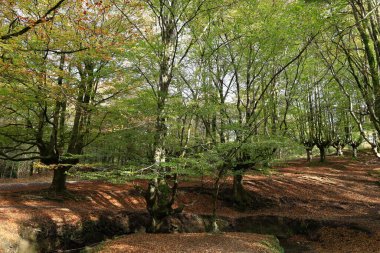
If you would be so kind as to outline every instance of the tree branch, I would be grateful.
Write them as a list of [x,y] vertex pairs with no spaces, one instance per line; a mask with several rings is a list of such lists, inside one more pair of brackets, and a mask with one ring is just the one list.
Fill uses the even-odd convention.
[[58,9],[66,0],[60,0],[52,7],[40,18],[33,22],[33,24],[26,26],[22,29],[16,32],[11,33],[4,35],[0,37],[1,40],[7,40],[13,38],[11,37],[16,37],[26,33],[34,27],[41,23],[52,20],[51,19],[51,18],[46,17],[51,13]]

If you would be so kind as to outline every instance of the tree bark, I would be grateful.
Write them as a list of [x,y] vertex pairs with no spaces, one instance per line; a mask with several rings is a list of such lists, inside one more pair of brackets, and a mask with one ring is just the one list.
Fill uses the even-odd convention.
[[159,6],[161,12],[158,18],[161,24],[161,41],[162,49],[157,53],[160,57],[159,64],[159,74],[156,93],[157,104],[156,121],[154,141],[154,154],[153,161],[155,164],[155,173],[154,177],[150,182],[146,193],[147,209],[151,217],[150,231],[155,232],[159,229],[162,219],[171,214],[173,210],[171,207],[171,199],[167,194],[172,190],[166,181],[165,175],[166,173],[165,168],[163,168],[161,164],[166,161],[166,154],[165,141],[167,134],[166,120],[167,116],[165,111],[167,99],[169,94],[169,87],[173,76],[174,60],[177,46],[176,42],[178,37],[174,11],[172,10],[176,8],[176,2],[166,1],[160,1]]
[[336,155],[339,156],[343,156],[343,151],[341,145],[338,145],[336,148]]
[[234,203],[238,206],[244,205],[245,193],[244,187],[243,184],[243,175],[241,174],[235,174],[233,178],[233,199]]
[[307,162],[311,162],[313,157],[312,153],[312,149],[308,148],[306,148],[307,156]]
[[28,166],[30,166],[29,169],[29,176],[33,176],[34,172],[34,165],[32,161],[31,164]]
[[318,146],[318,147],[320,151],[320,162],[325,162],[326,160],[326,150],[325,146]]
[[54,171],[53,179],[50,187],[50,191],[57,193],[61,193],[65,191],[66,191],[66,179],[67,175],[66,172],[70,169],[65,166],[57,166],[57,167]]
[[358,157],[357,152],[358,147],[355,145],[352,146],[353,152],[352,157],[355,158],[357,158]]

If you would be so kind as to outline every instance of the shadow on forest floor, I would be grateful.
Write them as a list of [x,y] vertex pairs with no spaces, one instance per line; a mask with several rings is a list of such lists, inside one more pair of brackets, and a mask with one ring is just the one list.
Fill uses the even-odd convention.
[[[316,240],[324,235],[318,235],[319,231],[325,227],[343,227],[373,234],[380,233],[380,187],[375,183],[379,180],[369,172],[380,167],[380,163],[372,162],[368,165],[362,160],[354,161],[348,158],[329,157],[328,163],[310,165],[301,160],[290,161],[282,166],[276,166],[278,173],[268,176],[247,173],[244,179],[245,188],[252,199],[252,203],[244,212],[234,209],[231,200],[231,180],[227,180],[222,186],[218,207],[218,213],[225,231],[271,233],[283,238],[290,237],[295,234],[304,234],[307,238]],[[47,252],[56,249],[67,249],[78,248],[117,235],[143,231],[148,219],[145,209],[145,201],[140,190],[146,187],[145,181],[118,185],[96,181],[68,183],[68,188],[73,198],[62,199],[46,198],[47,183],[37,184],[0,185],[0,248],[13,249],[20,247],[36,248],[39,252]],[[183,182],[179,190],[178,201],[185,204],[185,213],[175,218],[166,227],[167,231],[192,232],[206,232],[212,210],[212,194],[210,183],[203,184],[199,181]]]

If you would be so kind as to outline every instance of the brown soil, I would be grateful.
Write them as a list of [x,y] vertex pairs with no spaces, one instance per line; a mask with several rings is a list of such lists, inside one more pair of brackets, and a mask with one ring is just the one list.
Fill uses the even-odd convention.
[[220,253],[224,252],[267,253],[273,253],[274,251],[270,247],[271,243],[274,239],[273,237],[269,236],[253,234],[239,233],[211,234],[196,234],[191,233],[187,234],[165,234],[167,235],[151,234],[147,235],[143,234],[134,234],[106,243],[98,252],[105,253],[144,253],[148,252],[163,253],[161,252],[174,253],[184,252],[191,253],[197,252]]
[[[306,244],[311,248],[311,252],[380,252],[380,189],[378,173],[380,166],[380,161],[365,156],[355,162],[349,158],[328,157],[329,162],[322,164],[315,162],[308,164],[303,160],[290,161],[276,166],[276,173],[267,176],[251,173],[245,176],[244,185],[249,192],[258,202],[256,208],[242,212],[235,210],[227,201],[219,200],[218,215],[230,217],[241,217],[257,215],[272,215],[288,217],[309,218],[320,220],[334,220],[352,222],[358,225],[362,231],[345,228],[326,228],[319,231],[318,237],[311,241],[302,236],[295,236],[288,240],[296,244]],[[10,247],[12,240],[16,242],[19,226],[29,220],[39,218],[53,221],[58,224],[73,224],[85,219],[95,219],[97,213],[104,211],[118,212],[120,211],[145,212],[145,202],[140,190],[145,187],[145,182],[137,182],[119,185],[101,182],[78,182],[68,184],[68,188],[73,197],[62,200],[59,196],[50,196],[46,190],[49,184],[43,183],[23,184],[18,183],[10,185],[0,184],[0,248]],[[206,186],[211,184],[207,182],[183,182],[179,194],[179,202],[186,204],[185,212],[200,214],[211,214],[212,208],[212,198]],[[193,245],[192,241],[201,237],[211,245],[220,238],[203,235],[157,235],[156,248],[164,252],[169,243],[175,244],[179,239],[187,247]],[[114,243],[119,245],[124,243],[134,247],[138,251],[122,251],[125,252],[142,252],[143,248],[149,250],[150,244],[143,244],[143,237],[149,235],[133,235]],[[243,241],[235,240],[236,234],[231,237],[227,234],[223,240],[227,238],[235,238],[227,245],[234,247],[236,241],[236,250],[240,249]],[[222,248],[226,251],[216,247],[214,252],[235,252],[230,248]],[[227,180],[222,187],[228,190],[231,186],[231,180]],[[238,234],[244,238],[250,235]],[[200,252],[198,248],[191,252]],[[292,252],[307,252],[305,251],[288,251]],[[114,247],[112,243],[108,246]]]

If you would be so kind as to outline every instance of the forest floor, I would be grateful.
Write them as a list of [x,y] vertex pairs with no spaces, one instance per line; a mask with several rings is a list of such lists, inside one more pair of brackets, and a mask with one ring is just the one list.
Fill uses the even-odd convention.
[[[343,226],[322,226],[312,235],[295,234],[281,241],[282,246],[289,252],[354,252],[367,253],[380,252],[380,161],[367,155],[362,155],[359,159],[353,160],[348,157],[329,156],[326,163],[313,162],[308,164],[302,159],[285,162],[275,166],[275,171],[270,175],[265,175],[250,173],[244,177],[244,184],[246,189],[256,202],[245,211],[237,211],[226,198],[220,199],[218,205],[218,216],[240,218],[265,215],[319,221],[323,224],[330,220],[335,224],[348,224]],[[140,189],[145,187],[145,182],[133,182],[125,184],[113,184],[94,181],[71,182],[67,185],[72,196],[63,200],[47,194],[48,176],[44,175],[42,179],[36,176],[30,180],[10,180],[0,182],[0,251],[6,249],[11,252],[19,240],[20,226],[32,220],[48,220],[57,225],[74,224],[83,220],[96,219],[98,213],[106,211],[115,213],[123,211],[134,212],[145,212],[145,201]],[[260,235],[229,233],[213,236],[205,233],[201,234],[152,235],[144,234],[130,235],[107,242],[98,248],[100,252],[254,252],[266,252],[258,242],[266,241]],[[185,204],[184,212],[201,215],[209,215],[212,211],[212,197],[209,187],[211,182],[188,181],[182,183],[179,192],[178,201]],[[231,186],[231,179],[224,181],[222,195],[227,193]],[[154,248],[149,244],[143,244],[144,237],[148,242],[154,242]],[[252,242],[249,246],[246,242]]]

